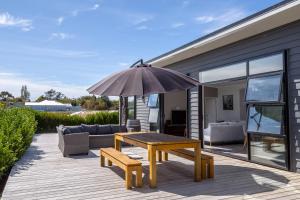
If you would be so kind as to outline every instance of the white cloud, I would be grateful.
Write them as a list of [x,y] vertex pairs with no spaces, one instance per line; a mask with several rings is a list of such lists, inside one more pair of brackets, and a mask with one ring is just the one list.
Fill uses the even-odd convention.
[[136,27],[136,30],[150,30],[150,28],[148,27],[149,26],[144,25]]
[[99,8],[99,4],[94,4],[93,7],[89,8],[92,10],[97,10]]
[[203,23],[208,23],[216,20],[216,17],[212,16],[199,16],[194,19],[197,21]]
[[149,21],[153,19],[154,17],[151,15],[140,16],[138,15],[134,15],[131,17],[135,19],[133,19],[133,24],[136,25],[138,25]]
[[175,22],[177,23],[173,23],[171,26],[171,28],[178,28],[184,26],[185,24],[181,22]]
[[74,35],[66,33],[60,32],[58,33],[52,33],[50,37],[50,39],[60,39],[61,40],[70,39],[74,38]]
[[59,81],[37,80],[33,80],[20,75],[7,72],[5,73],[7,74],[11,74],[8,76],[3,73],[0,74],[0,91],[7,91],[11,92],[14,96],[20,96],[20,90],[22,86],[23,85],[27,85],[28,89],[31,94],[31,99],[34,100],[41,95],[43,95],[45,91],[52,89],[59,91],[66,95],[67,97],[74,98],[85,95],[88,95],[88,92],[85,90],[90,86],[86,86],[71,84],[66,84]]
[[190,3],[190,1],[186,0],[182,2],[182,6],[183,8],[187,7]]
[[230,24],[243,18],[246,16],[247,16],[247,12],[241,9],[235,8],[231,9],[230,9],[223,13],[218,15],[217,14],[213,15],[204,15],[196,17],[195,19],[198,23],[202,24],[206,24],[206,25],[202,31],[203,34],[207,34],[212,32],[220,28]]
[[221,13],[223,14],[213,15],[204,15],[196,17],[195,20],[201,23],[209,23],[213,22],[222,23],[230,23],[238,20],[246,16],[248,14],[243,10],[235,8],[231,9],[230,9],[225,12]]
[[26,32],[32,30],[33,28],[32,24],[32,20],[26,19],[15,17],[11,15],[7,12],[3,13],[0,13],[0,27],[19,27],[21,30]]
[[120,66],[123,67],[127,67],[131,64],[125,62],[121,62],[117,64]]
[[100,6],[99,4],[94,4],[93,6],[88,8],[82,9],[78,9],[71,11],[71,15],[75,17],[76,16],[77,16],[81,13],[90,11],[94,11],[98,9]]
[[8,54],[6,53],[12,54],[16,56],[24,56],[40,58],[52,58],[50,57],[57,58],[69,58],[76,59],[91,58],[95,58],[95,57],[99,58],[99,54],[95,51],[75,50],[66,49],[48,48],[46,47],[28,46],[17,45],[12,49],[11,50],[0,48],[0,53],[4,54]]
[[57,19],[57,24],[60,25],[62,24],[65,18],[62,16],[58,18]]

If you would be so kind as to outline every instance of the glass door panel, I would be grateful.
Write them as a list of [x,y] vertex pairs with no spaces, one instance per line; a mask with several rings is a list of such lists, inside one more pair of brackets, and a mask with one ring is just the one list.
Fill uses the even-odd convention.
[[251,160],[265,164],[274,166],[278,167],[282,167],[286,168],[286,153],[285,138],[274,137],[261,135],[257,134],[251,134],[250,141],[250,150]]

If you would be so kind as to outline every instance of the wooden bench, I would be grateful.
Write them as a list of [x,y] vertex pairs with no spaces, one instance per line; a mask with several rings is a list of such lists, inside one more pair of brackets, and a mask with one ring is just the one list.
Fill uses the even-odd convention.
[[[210,178],[214,178],[214,163],[213,156],[201,153],[201,175],[202,179]],[[194,152],[190,150],[184,149],[180,149],[176,150],[168,151],[168,153],[184,158],[189,160],[194,161]]]
[[132,187],[132,172],[136,170],[136,187],[141,187],[142,185],[142,166],[140,161],[131,159],[126,155],[119,151],[113,148],[101,148],[100,151],[100,163],[101,167],[105,167],[105,157],[108,161],[108,166],[112,166],[112,163],[119,167],[125,171],[125,185],[128,190]]

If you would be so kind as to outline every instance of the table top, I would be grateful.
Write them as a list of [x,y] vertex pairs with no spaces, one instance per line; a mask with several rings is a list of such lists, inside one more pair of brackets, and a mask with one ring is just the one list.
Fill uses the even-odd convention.
[[148,144],[152,145],[167,144],[180,144],[185,143],[183,144],[190,143],[200,143],[200,141],[183,137],[175,136],[161,133],[145,132],[134,132],[132,133],[116,133],[116,135],[122,136],[122,137],[133,140]]

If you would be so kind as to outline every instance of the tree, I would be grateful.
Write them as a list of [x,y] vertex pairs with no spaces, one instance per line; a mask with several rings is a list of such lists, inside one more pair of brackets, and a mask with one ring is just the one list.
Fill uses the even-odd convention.
[[26,85],[22,85],[21,92],[21,99],[23,99],[25,101],[29,101],[30,99],[30,92],[28,90]]
[[14,96],[10,93],[7,91],[2,91],[0,94],[0,101],[12,101],[14,98]]
[[37,100],[37,101],[40,100],[62,100],[67,97],[63,94],[63,93],[55,91],[54,89],[50,89],[50,90],[45,92],[43,96],[40,96]]
[[46,100],[45,96],[43,95],[39,96],[36,100],[36,102],[40,102]]

